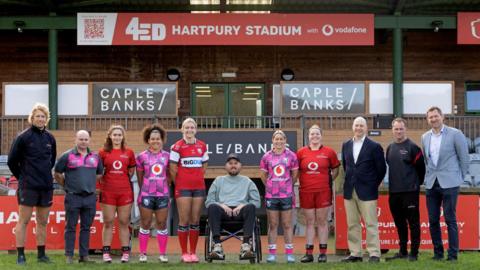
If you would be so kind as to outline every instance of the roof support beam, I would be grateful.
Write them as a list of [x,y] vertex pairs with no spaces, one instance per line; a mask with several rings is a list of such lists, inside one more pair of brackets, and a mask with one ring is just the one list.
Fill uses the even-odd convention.
[[18,30],[17,22],[23,22],[22,29],[27,30],[31,29],[34,30],[42,30],[55,29],[59,30],[66,29],[76,29],[76,17],[74,16],[63,17],[43,16],[17,16],[15,17],[0,17],[0,30]]
[[[392,29],[396,28],[407,29],[432,29],[431,23],[434,21],[443,21],[442,29],[456,29],[456,16],[396,16],[388,15],[386,16],[375,16],[375,29]],[[46,29],[44,30],[53,29],[63,30],[67,29],[76,30],[76,17],[74,16],[55,17],[43,16],[17,16],[15,17],[0,17],[0,30],[16,30],[17,28],[15,22],[24,22],[25,24],[22,28],[26,30],[30,29],[35,30]]]
[[392,16],[375,16],[375,29],[392,29],[396,28],[407,29],[432,29],[432,21],[443,21],[442,29],[456,29],[456,16]]

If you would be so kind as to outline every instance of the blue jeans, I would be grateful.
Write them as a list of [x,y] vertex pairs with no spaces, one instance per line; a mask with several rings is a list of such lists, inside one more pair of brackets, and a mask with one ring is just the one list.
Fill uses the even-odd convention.
[[458,187],[448,188],[441,188],[436,180],[432,188],[426,190],[426,200],[430,226],[430,232],[434,249],[434,253],[436,257],[444,257],[444,250],[442,240],[440,224],[440,209],[443,205],[443,212],[448,231],[448,258],[457,258],[459,247],[457,222],[456,217],[456,208],[459,189]]
[[94,194],[86,196],[82,196],[68,193],[65,196],[66,223],[65,228],[65,256],[74,256],[74,251],[76,235],[76,227],[80,216],[79,250],[79,256],[88,256],[90,235],[90,228],[93,222],[96,212],[96,195]]

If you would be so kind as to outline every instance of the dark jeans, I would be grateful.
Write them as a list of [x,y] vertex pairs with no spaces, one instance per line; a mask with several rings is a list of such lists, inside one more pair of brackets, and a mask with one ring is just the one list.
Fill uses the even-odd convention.
[[[208,221],[211,228],[213,238],[219,237],[221,233],[222,221],[243,221],[243,234],[244,238],[251,238],[253,231],[255,223],[255,206],[251,204],[245,205],[240,211],[239,215],[230,217],[225,212],[223,208],[216,204],[213,204],[208,207]],[[231,207],[232,209],[235,207]]]
[[458,234],[458,230],[456,218],[456,209],[459,187],[449,188],[441,188],[436,180],[432,188],[426,190],[426,198],[430,227],[430,232],[434,248],[434,253],[436,257],[444,257],[444,250],[442,240],[440,224],[440,209],[442,205],[445,220],[448,230],[448,258],[457,258],[459,248]]
[[76,232],[76,227],[80,216],[79,250],[79,256],[87,256],[89,251],[90,229],[96,213],[96,195],[94,194],[86,196],[82,196],[74,194],[67,193],[65,197],[66,222],[65,231],[65,256],[74,256]]
[[420,243],[420,229],[419,196],[419,191],[415,192],[391,193],[389,196],[389,206],[398,232],[400,248],[400,253],[404,255],[408,254],[407,248],[408,236],[408,230],[410,227],[411,249],[410,255],[417,256]]

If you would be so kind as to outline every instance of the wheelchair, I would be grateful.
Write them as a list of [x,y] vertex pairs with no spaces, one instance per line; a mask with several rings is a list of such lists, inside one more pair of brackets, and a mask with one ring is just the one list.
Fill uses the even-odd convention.
[[[222,243],[232,238],[234,238],[240,241],[243,241],[242,235],[243,235],[243,221],[222,221],[222,227],[220,241]],[[256,217],[252,236],[251,241],[252,250],[255,256],[254,258],[249,258],[250,264],[260,263],[262,259],[261,239],[260,232],[260,220]],[[205,261],[210,263],[214,260],[225,260],[225,255],[222,259],[209,257],[212,250],[213,242],[213,238],[207,218],[205,229]]]

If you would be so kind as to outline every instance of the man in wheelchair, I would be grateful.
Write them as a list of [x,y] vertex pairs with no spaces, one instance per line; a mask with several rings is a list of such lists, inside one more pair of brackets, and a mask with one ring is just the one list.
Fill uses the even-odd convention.
[[243,242],[240,249],[240,260],[256,258],[252,248],[252,236],[255,224],[255,210],[261,206],[259,192],[253,181],[249,178],[239,174],[241,169],[241,163],[239,157],[235,154],[230,154],[227,158],[225,168],[229,175],[218,176],[214,181],[211,186],[205,203],[207,208],[208,216],[208,221],[212,234],[213,246],[209,255],[213,259],[224,259],[224,253],[221,241],[221,234],[222,222],[229,221],[243,221]]

